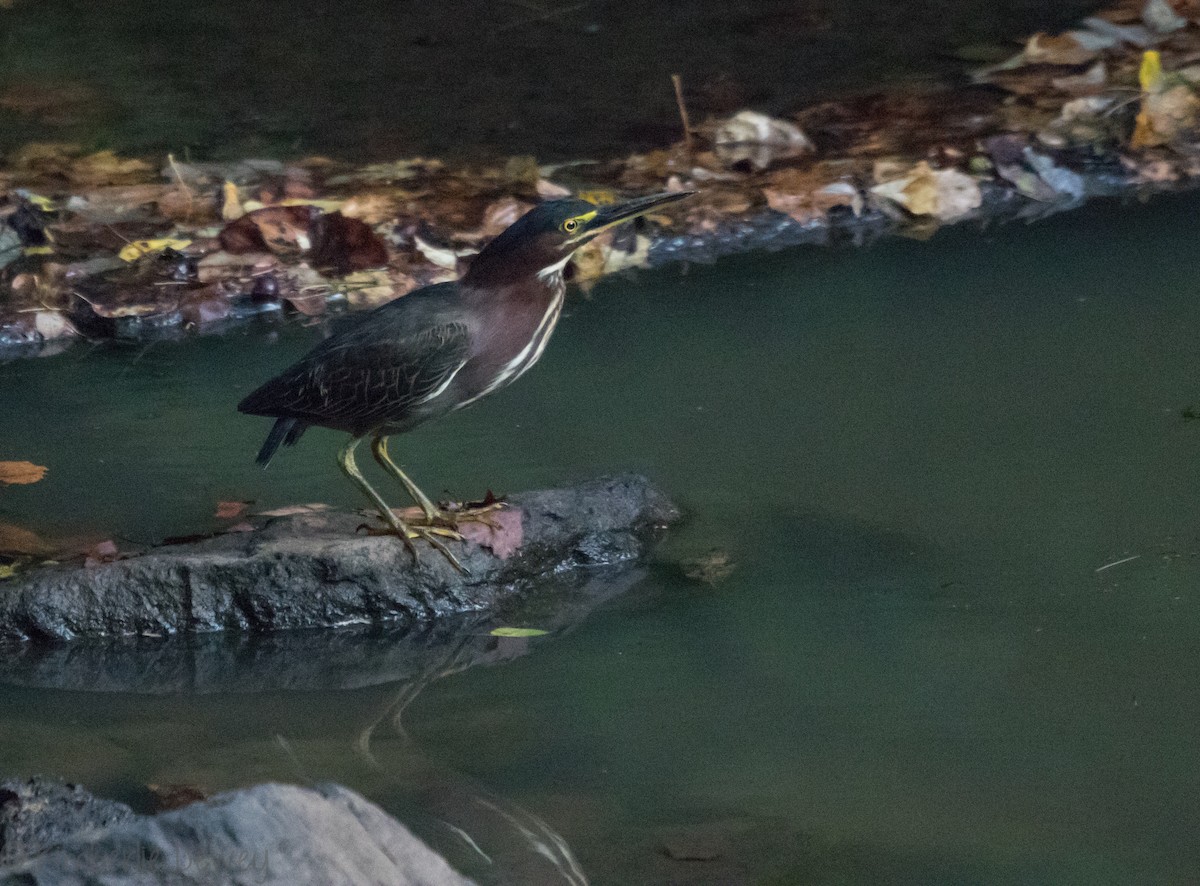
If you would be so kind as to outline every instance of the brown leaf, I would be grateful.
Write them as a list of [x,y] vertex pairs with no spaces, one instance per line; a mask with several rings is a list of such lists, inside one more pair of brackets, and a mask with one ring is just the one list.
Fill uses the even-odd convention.
[[311,255],[313,263],[319,267],[332,267],[340,274],[381,267],[388,263],[388,254],[386,245],[370,226],[359,219],[346,217],[339,211],[318,216],[311,226]]
[[253,501],[218,501],[215,516],[218,519],[234,519],[241,516]]
[[1043,33],[1038,33],[1029,38],[1024,51],[1024,57],[1027,62],[1063,65],[1080,65],[1094,60],[1098,54],[1097,50],[1084,45],[1073,34],[1050,35]]
[[128,184],[145,180],[157,173],[149,163],[135,159],[122,159],[110,150],[104,150],[84,157],[74,162],[69,170],[68,175],[74,183],[89,187],[108,185]]
[[271,206],[253,211],[230,223],[220,233],[219,238],[222,248],[230,253],[238,254],[269,251],[278,254],[297,254],[309,251],[312,244],[310,228],[319,211],[314,207],[306,205],[292,206]]
[[25,485],[39,482],[45,475],[48,468],[26,461],[5,461],[0,463],[0,483],[7,485]]
[[42,555],[50,552],[50,546],[34,533],[16,525],[0,522],[0,553],[14,555]]

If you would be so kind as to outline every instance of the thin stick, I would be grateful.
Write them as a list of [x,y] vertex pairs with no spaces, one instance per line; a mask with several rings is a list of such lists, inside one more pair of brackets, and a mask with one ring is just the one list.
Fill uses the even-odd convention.
[[673,73],[671,76],[678,108],[683,126],[685,151],[690,159],[693,155],[693,148],[692,131],[688,114],[682,91],[681,75]]
[[187,201],[186,217],[191,219],[194,202],[194,193],[186,183],[173,155],[174,154],[168,153],[168,161],[170,166],[177,179],[179,185],[186,195]]
[[1093,570],[1096,574],[1114,567],[1138,559],[1143,555],[1134,555],[1112,562],[1106,564]]

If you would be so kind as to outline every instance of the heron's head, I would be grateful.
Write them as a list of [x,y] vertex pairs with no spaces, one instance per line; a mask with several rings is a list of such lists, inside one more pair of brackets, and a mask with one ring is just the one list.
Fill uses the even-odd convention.
[[532,209],[491,241],[472,262],[464,281],[474,285],[504,284],[536,275],[547,275],[562,269],[577,250],[600,234],[661,206],[690,196],[693,192],[667,192],[605,205],[596,205],[583,200],[567,198],[545,202]]

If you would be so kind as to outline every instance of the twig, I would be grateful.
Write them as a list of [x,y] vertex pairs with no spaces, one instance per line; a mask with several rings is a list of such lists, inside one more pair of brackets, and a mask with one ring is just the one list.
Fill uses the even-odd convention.
[[191,219],[194,202],[194,193],[186,183],[173,155],[174,154],[168,153],[168,161],[170,166],[178,181],[179,185],[183,190],[187,197],[187,203],[186,218]]
[[1133,555],[1122,559],[1108,563],[1095,569],[1094,572],[1098,573],[1114,567],[1140,558],[1143,555]]
[[693,147],[692,132],[689,117],[683,95],[681,77],[678,73],[670,75],[674,88],[675,96],[683,127],[685,152],[690,160],[693,155]]

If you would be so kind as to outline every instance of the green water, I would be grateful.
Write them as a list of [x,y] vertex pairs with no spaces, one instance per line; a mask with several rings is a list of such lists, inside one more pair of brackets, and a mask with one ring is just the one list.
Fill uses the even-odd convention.
[[[1181,414],[1200,403],[1195,221],[1200,199],[1102,206],[1030,227],[944,232],[929,242],[893,241],[861,252],[801,250],[613,280],[574,300],[541,364],[518,384],[472,409],[396,441],[418,482],[459,496],[540,486],[616,470],[646,471],[689,512],[639,583],[566,635],[533,641],[528,656],[431,680],[404,711],[405,736],[383,722],[369,744],[373,762],[353,747],[365,727],[384,716],[405,686],[385,685],[348,691],[150,696],[0,688],[0,772],[54,772],[143,803],[146,782],[193,782],[217,789],[266,779],[343,781],[397,812],[484,882],[565,883],[509,829],[468,820],[473,797],[494,796],[539,817],[569,844],[592,883],[1185,883],[1195,878],[1200,674],[1200,425]],[[357,502],[333,466],[338,435],[316,431],[263,474],[250,463],[266,425],[233,411],[238,398],[317,339],[317,330],[294,327],[150,346],[78,346],[59,356],[0,365],[5,421],[0,455],[48,465],[43,483],[0,491],[0,517],[54,537],[87,533],[129,544],[212,527],[216,500]],[[714,546],[730,551],[737,570],[715,589],[685,581],[671,563]],[[722,850],[716,861],[673,861],[660,847],[679,828],[706,833]],[[438,831],[438,818],[470,831],[497,864],[488,866]]]
[[207,158],[328,154],[343,159],[393,159],[416,152],[494,161],[496,154],[534,154],[545,160],[604,158],[673,143],[681,132],[670,75],[681,74],[694,120],[750,107],[777,114],[846,93],[905,83],[917,87],[961,80],[965,64],[951,55],[955,48],[978,44],[1015,48],[1015,41],[1039,30],[1062,30],[1103,4],[1096,0],[921,0],[761,0],[737,5],[718,0],[457,0],[449,2],[366,0],[335,4],[322,0],[207,0],[166,4],[152,0],[12,0],[12,9],[0,9],[0,152],[31,141],[68,140],[90,147]]

